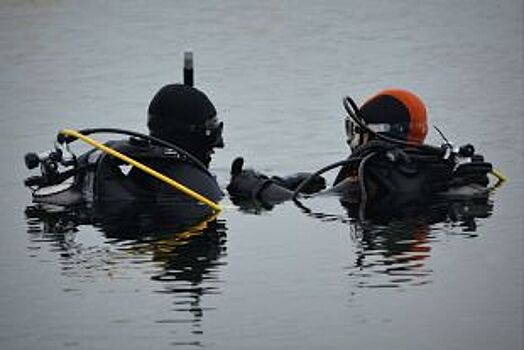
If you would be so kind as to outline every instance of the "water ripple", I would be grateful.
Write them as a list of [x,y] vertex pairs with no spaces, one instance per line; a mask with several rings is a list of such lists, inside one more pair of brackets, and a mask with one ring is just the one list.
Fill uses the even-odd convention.
[[[166,308],[174,316],[155,320],[155,324],[174,324],[178,326],[187,325],[190,329],[186,330],[193,338],[202,336],[201,324],[205,313],[215,311],[216,307],[212,305],[204,305],[203,301],[207,295],[218,295],[222,293],[220,271],[225,264],[222,260],[225,255],[226,229],[224,220],[212,219],[203,223],[179,231],[163,226],[157,230],[147,230],[148,234],[138,235],[127,230],[121,234],[116,233],[113,226],[111,232],[105,232],[102,226],[89,227],[84,226],[86,213],[68,209],[61,211],[47,211],[36,206],[26,209],[28,233],[31,242],[27,248],[32,258],[36,258],[43,262],[53,263],[53,259],[42,258],[49,253],[57,255],[61,268],[61,274],[67,278],[71,278],[81,286],[62,288],[63,293],[79,295],[85,289],[80,285],[109,277],[114,281],[130,279],[133,271],[148,275],[149,279],[157,283],[153,293],[172,297],[173,308]],[[187,342],[176,342],[171,345],[196,345],[201,343],[193,339]]]

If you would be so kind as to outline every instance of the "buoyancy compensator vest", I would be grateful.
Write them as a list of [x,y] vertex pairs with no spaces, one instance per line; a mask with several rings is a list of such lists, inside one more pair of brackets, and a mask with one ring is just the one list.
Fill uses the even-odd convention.
[[[25,180],[25,185],[32,190],[33,202],[38,203],[64,206],[85,205],[92,207],[99,212],[122,212],[131,206],[136,207],[137,203],[162,204],[169,204],[169,211],[178,216],[187,217],[189,221],[207,216],[213,212],[212,208],[202,204],[197,194],[209,201],[218,202],[223,195],[215,178],[198,159],[180,147],[150,136],[130,131],[117,129],[85,129],[77,135],[96,133],[114,133],[134,136],[126,140],[108,142],[103,146],[134,160],[184,187],[186,191],[180,191],[166,181],[162,181],[134,166],[128,166],[119,158],[98,147],[77,157],[69,149],[68,144],[76,139],[64,136],[63,131],[59,134],[54,150],[40,154],[30,153],[25,156],[26,165],[30,170],[40,165],[41,175],[31,176]],[[188,196],[188,191],[192,191],[192,195]]]
[[[145,200],[150,201],[167,201],[194,202],[194,200],[182,194],[177,190],[134,167],[128,165],[106,153],[94,150],[79,157],[79,166],[86,169],[75,176],[75,182],[86,200],[98,203],[105,203],[119,201]],[[106,145],[123,154],[131,156],[136,160],[187,186],[197,192],[214,201],[219,201],[222,197],[222,193],[214,176],[205,169],[192,162],[187,156],[167,147],[153,145],[146,141],[132,138],[124,141],[109,141]]]
[[347,164],[341,169],[336,178],[334,185],[340,187],[343,182],[347,182],[348,188],[357,186],[361,190],[366,192],[367,199],[389,196],[407,196],[406,198],[430,197],[435,195],[452,193],[459,188],[469,187],[469,192],[463,192],[463,194],[479,195],[488,193],[486,188],[489,182],[488,174],[492,169],[491,163],[485,162],[482,156],[472,154],[467,157],[447,156],[444,148],[440,153],[436,147],[434,150],[408,147],[404,147],[379,140],[373,140],[367,144],[356,148],[348,160]]

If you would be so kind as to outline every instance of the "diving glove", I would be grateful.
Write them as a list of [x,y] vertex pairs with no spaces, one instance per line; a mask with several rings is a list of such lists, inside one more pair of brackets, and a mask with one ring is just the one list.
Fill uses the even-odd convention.
[[[292,198],[293,192],[297,186],[311,175],[308,173],[298,173],[294,175],[286,177],[268,176],[251,169],[243,169],[244,161],[242,157],[238,157],[233,162],[231,168],[231,178],[230,183],[227,187],[228,192],[232,197],[257,200],[267,203],[279,203]],[[317,176],[310,180],[301,192],[309,194],[317,192],[325,188],[326,184],[325,179],[320,176]]]

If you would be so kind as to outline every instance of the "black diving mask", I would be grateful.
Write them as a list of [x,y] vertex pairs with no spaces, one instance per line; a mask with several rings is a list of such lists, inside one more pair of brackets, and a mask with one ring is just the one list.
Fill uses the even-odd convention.
[[209,119],[208,119],[202,124],[194,124],[186,125],[187,130],[200,136],[203,136],[206,141],[207,146],[211,148],[224,148],[224,143],[222,135],[224,123],[218,120],[219,119],[215,116]]
[[209,119],[202,125],[195,126],[195,131],[203,132],[205,136],[208,141],[209,146],[219,148],[224,148],[224,143],[222,135],[224,123],[220,121],[219,123],[217,116]]
[[222,135],[224,123],[218,120],[217,116],[213,116],[201,124],[193,124],[179,123],[171,121],[164,128],[160,129],[157,128],[158,132],[152,132],[156,137],[173,138],[173,135],[183,135],[189,133],[189,137],[190,139],[192,134],[198,142],[203,142],[210,148],[224,148],[224,143]]

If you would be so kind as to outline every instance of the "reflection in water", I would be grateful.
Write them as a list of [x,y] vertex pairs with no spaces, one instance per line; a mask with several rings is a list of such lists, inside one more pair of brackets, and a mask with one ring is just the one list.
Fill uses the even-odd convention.
[[[134,212],[127,207],[123,217],[113,210],[110,215],[101,215],[100,211],[83,207],[69,208],[52,207],[39,205],[26,207],[26,215],[31,242],[30,251],[40,250],[43,244],[51,245],[51,251],[60,254],[63,274],[67,276],[78,277],[82,280],[95,278],[97,273],[118,274],[118,270],[141,269],[151,275],[151,279],[158,283],[157,293],[174,295],[173,317],[156,320],[156,324],[176,324],[178,328],[189,325],[191,334],[198,337],[202,334],[201,325],[205,312],[214,308],[202,306],[202,299],[205,295],[221,293],[217,283],[221,283],[219,275],[220,267],[225,264],[221,259],[225,256],[226,228],[225,221],[210,216],[205,220],[190,226],[184,225],[172,215],[174,209],[170,204],[138,206]],[[80,242],[83,232],[78,233],[80,225],[93,225],[105,234],[101,242],[85,246]],[[174,341],[171,345],[201,345],[199,340],[191,340],[187,342]],[[177,339],[181,336],[177,330]]]
[[[432,271],[427,265],[431,250],[431,244],[439,240],[438,233],[440,225],[448,226],[451,232],[459,232],[469,237],[475,237],[478,219],[490,217],[493,207],[491,201],[487,198],[464,200],[435,200],[428,202],[420,202],[400,207],[394,203],[390,206],[384,206],[382,202],[367,208],[365,220],[354,220],[350,225],[352,239],[357,245],[357,257],[353,266],[349,268],[349,275],[356,278],[358,287],[377,288],[394,288],[409,285],[423,285],[431,282]],[[354,212],[352,207],[345,206],[351,218]]]
[[429,258],[431,249],[430,242],[435,238],[430,236],[430,226],[423,222],[396,222],[386,226],[380,225],[360,225],[356,221],[352,226],[352,239],[357,245],[355,265],[349,268],[349,275],[356,278],[358,287],[399,287],[406,284],[415,285],[422,285],[430,282],[431,270],[425,266],[425,260]]
[[405,201],[405,198],[385,198],[369,203],[363,208],[360,203],[340,202],[347,213],[343,216],[312,211],[301,202],[296,203],[307,215],[325,221],[337,221],[349,226],[351,240],[356,244],[356,258],[349,268],[348,275],[355,279],[357,287],[366,288],[394,288],[407,286],[424,285],[431,282],[432,269],[427,266],[431,253],[431,245],[439,240],[439,232],[443,231],[447,234],[458,234],[471,238],[476,237],[477,221],[491,216],[493,205],[489,197],[479,198],[446,200],[442,199],[422,199]]
[[[201,334],[200,324],[205,312],[214,308],[201,306],[201,300],[204,295],[221,293],[216,284],[220,282],[218,274],[219,268],[225,263],[218,261],[225,253],[225,232],[226,228],[224,222],[215,219],[206,223],[204,228],[194,228],[181,234],[174,240],[164,240],[156,243],[153,252],[153,261],[163,263],[163,270],[159,273],[154,275],[152,279],[163,284],[162,289],[157,291],[160,293],[177,295],[174,312],[190,312],[193,316],[192,322],[193,326],[192,334]],[[177,323],[181,320],[171,319],[173,320],[159,320],[158,323]]]

